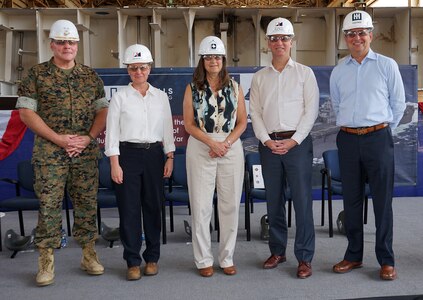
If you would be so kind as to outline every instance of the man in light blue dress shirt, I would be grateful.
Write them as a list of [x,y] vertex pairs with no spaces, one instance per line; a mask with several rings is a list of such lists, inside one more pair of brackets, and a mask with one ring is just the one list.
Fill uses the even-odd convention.
[[397,275],[395,268],[394,253],[392,248],[393,234],[393,218],[392,203],[394,179],[394,148],[391,130],[397,127],[403,115],[405,108],[405,91],[397,63],[392,59],[374,52],[369,48],[373,37],[373,26],[371,16],[363,11],[354,11],[346,15],[343,24],[344,37],[351,55],[343,59],[333,70],[330,80],[330,92],[337,125],[341,127],[337,137],[337,142],[343,189],[345,218],[345,227],[348,240],[348,246],[343,260],[333,267],[333,271],[337,273],[345,273],[362,266],[363,252],[363,208],[364,188],[366,180],[369,184],[373,201],[375,215],[376,235],[376,244],[375,249],[378,262],[381,266],[379,277],[384,280],[394,280]]

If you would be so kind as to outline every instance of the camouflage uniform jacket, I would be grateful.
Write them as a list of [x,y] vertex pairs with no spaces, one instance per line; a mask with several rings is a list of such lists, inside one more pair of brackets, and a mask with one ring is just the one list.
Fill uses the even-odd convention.
[[[61,69],[54,65],[52,60],[39,64],[30,69],[27,76],[22,81],[18,90],[19,97],[15,108],[27,108],[35,111],[50,128],[59,134],[70,134],[87,135],[93,123],[97,111],[109,106],[106,97],[102,80],[94,70],[84,65],[77,63],[69,75],[65,74]],[[37,135],[34,144],[32,160],[33,164],[56,164],[81,163],[98,158],[99,150],[97,143],[93,140],[77,158],[69,158],[65,150],[53,143]]]

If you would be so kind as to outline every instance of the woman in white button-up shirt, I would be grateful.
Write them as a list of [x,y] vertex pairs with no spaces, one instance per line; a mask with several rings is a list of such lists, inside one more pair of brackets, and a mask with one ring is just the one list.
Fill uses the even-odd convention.
[[[142,229],[145,233],[146,249],[142,255],[146,264],[144,275],[156,275],[158,271],[157,264],[160,254],[161,212],[161,204],[163,192],[163,177],[169,177],[173,169],[173,157],[175,148],[173,136],[172,116],[169,101],[166,93],[150,85],[147,81],[153,61],[149,50],[145,46],[136,44],[129,47],[125,52],[124,59],[131,81],[129,85],[116,92],[111,99],[106,128],[106,147],[105,154],[110,157],[111,167],[111,178],[115,182],[117,200],[120,218],[120,235],[124,250],[123,256],[127,263],[127,280],[138,280],[141,276],[140,264],[142,260],[140,254]],[[165,162],[163,153],[167,154]],[[143,219],[141,224],[141,210]]]

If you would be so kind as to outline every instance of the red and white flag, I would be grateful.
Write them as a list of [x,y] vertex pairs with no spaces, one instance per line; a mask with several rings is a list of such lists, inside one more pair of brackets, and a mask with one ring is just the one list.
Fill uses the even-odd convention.
[[0,160],[3,160],[16,150],[23,138],[27,127],[20,119],[18,110],[4,110],[0,112]]

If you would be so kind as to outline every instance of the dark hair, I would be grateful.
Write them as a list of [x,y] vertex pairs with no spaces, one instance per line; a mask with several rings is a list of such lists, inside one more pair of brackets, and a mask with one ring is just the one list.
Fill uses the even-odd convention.
[[[198,64],[194,71],[193,76],[193,82],[195,86],[198,90],[204,90],[206,85],[207,77],[206,79],[207,72],[204,66],[204,60],[202,56],[201,56],[198,62]],[[229,85],[230,78],[226,66],[226,58],[227,57],[223,56],[222,61],[222,68],[218,75],[220,80],[221,86],[220,88],[222,88]]]

